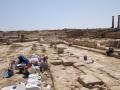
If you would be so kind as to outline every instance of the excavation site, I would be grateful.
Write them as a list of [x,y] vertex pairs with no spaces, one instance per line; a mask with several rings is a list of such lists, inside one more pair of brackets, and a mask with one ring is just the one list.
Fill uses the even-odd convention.
[[79,29],[68,29],[58,30],[30,31],[9,31],[5,32],[1,31],[0,34],[0,73],[1,71],[0,78],[0,89],[3,90],[120,90],[120,54],[120,31],[119,29],[111,28],[107,28],[105,29],[90,29],[92,30],[86,29],[85,30]]
[[120,0],[0,0],[0,90],[120,90]]

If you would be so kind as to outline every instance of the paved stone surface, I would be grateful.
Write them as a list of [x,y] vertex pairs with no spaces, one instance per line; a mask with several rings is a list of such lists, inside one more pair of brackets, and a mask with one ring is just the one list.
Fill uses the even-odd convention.
[[62,63],[62,61],[60,60],[51,60],[50,63],[54,65],[61,65]]
[[100,85],[104,83],[99,79],[96,77],[92,75],[81,75],[78,79],[81,84],[83,84],[83,86],[95,85],[99,84],[97,85]]
[[[61,61],[62,59],[62,64],[57,66],[58,65],[51,65],[52,67],[52,71],[54,78],[55,86],[56,86],[58,90],[58,88],[62,88],[62,90],[81,90],[81,87],[85,87],[89,90],[108,90],[109,87],[114,88],[111,90],[114,90],[115,86],[119,86],[119,80],[115,78],[119,78],[119,76],[120,70],[117,68],[120,68],[119,64],[120,64],[119,60],[115,58],[111,57],[109,57],[96,53],[80,49],[72,47],[69,47],[64,50],[66,52],[70,52],[68,53],[59,54],[58,56]],[[94,63],[87,64],[83,62],[83,56],[86,55],[90,58],[88,59],[94,60]],[[81,77],[84,76],[84,79],[80,80],[79,78],[79,82],[78,81],[78,77]],[[79,83],[77,84],[79,85],[75,84],[77,82]],[[56,54],[52,55],[53,56],[58,54]],[[72,55],[68,54],[71,53]],[[51,60],[50,58],[51,62],[53,59]],[[88,76],[91,75],[93,76]],[[51,58],[51,54],[50,56]],[[66,64],[67,62],[67,66]],[[73,68],[73,72],[72,70]]]
[[84,63],[80,62],[79,63],[75,63],[72,65],[76,68],[80,68],[78,67],[84,66]]
[[68,58],[63,58],[62,61],[64,66],[72,66],[73,64],[73,62],[72,61],[67,59]]

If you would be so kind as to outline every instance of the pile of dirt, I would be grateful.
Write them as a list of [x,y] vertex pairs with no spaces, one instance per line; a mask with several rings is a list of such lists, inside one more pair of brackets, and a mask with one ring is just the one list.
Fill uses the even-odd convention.
[[21,47],[23,47],[23,45],[21,45],[23,44],[13,43],[10,48],[13,49]]

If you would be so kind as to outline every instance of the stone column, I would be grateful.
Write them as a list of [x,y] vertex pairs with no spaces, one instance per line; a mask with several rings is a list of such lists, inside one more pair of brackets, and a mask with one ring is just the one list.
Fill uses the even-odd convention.
[[114,28],[114,16],[112,16],[112,28]]
[[120,15],[118,15],[118,24],[117,28],[120,29]]
[[23,42],[25,41],[25,36],[23,35],[21,35],[20,41]]

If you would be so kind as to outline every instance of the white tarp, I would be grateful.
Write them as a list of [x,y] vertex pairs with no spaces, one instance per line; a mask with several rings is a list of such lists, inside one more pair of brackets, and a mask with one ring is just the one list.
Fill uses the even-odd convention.
[[30,74],[27,82],[26,89],[27,90],[41,90],[41,76],[38,75],[40,74]]
[[26,88],[26,90],[40,90],[42,89],[38,86],[31,85],[27,85]]
[[24,83],[21,83],[16,86],[16,90],[26,90],[26,87]]
[[5,87],[0,90],[16,90],[12,88],[14,87],[12,86],[7,86],[9,87]]
[[[2,89],[0,90],[26,90],[26,87],[24,83],[20,83],[20,84],[9,86]],[[14,88],[15,87],[17,88]]]

